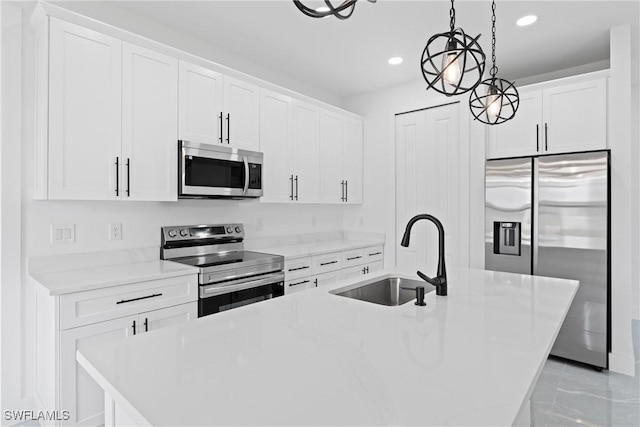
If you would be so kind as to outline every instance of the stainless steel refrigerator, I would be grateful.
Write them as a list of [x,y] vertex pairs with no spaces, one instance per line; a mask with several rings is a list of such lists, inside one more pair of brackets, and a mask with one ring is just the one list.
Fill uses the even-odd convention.
[[580,280],[579,288],[550,354],[592,365],[598,368],[608,368],[609,336],[610,252],[609,151],[570,154],[493,160],[486,161],[485,206],[485,269]]

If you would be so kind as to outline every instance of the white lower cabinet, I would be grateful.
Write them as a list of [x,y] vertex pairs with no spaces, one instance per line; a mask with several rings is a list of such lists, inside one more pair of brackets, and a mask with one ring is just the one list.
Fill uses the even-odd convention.
[[336,252],[317,253],[313,255],[285,260],[285,294],[289,294],[318,287],[333,285],[340,280],[348,279],[383,269],[383,244]]
[[[137,283],[56,296],[50,296],[44,288],[36,288],[36,373],[35,384],[36,398],[44,411],[68,411],[69,419],[58,422],[63,426],[99,426],[105,424],[104,392],[76,361],[77,351],[109,340],[132,336],[188,321],[197,318],[197,274]],[[74,306],[79,307],[78,313],[70,316],[68,312]],[[112,303],[114,311],[105,310],[107,300]],[[111,318],[105,319],[106,313],[111,313]],[[135,369],[134,365],[124,369]]]

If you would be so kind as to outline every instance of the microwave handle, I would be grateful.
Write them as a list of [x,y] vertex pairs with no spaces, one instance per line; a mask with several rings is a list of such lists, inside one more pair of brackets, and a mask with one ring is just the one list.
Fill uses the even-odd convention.
[[245,178],[243,194],[246,195],[248,191],[249,183],[249,166],[248,162],[247,157],[243,157],[243,161],[245,170]]

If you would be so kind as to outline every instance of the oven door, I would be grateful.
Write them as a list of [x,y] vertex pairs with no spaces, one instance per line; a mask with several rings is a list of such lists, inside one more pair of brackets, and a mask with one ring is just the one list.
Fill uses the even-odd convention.
[[215,145],[193,143],[186,141],[179,141],[179,198],[239,197],[262,197],[262,153]]
[[198,309],[198,318],[211,314],[266,300],[284,295],[284,272],[278,272],[253,278],[200,286],[200,295]]

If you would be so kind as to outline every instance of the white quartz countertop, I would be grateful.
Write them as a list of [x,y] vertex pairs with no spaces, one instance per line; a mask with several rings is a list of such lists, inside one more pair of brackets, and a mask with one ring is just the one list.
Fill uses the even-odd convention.
[[331,240],[327,241],[321,241],[280,246],[276,246],[258,249],[261,252],[270,253],[283,256],[286,258],[296,258],[326,253],[344,251],[366,247],[368,247],[385,244],[383,240],[377,241],[342,240]]
[[145,260],[136,262],[128,262],[119,264],[86,266],[79,264],[77,268],[58,271],[46,271],[30,272],[30,276],[48,290],[49,295],[57,295],[139,282],[198,273],[198,268],[164,260]]
[[[417,307],[411,302],[392,308],[330,294],[329,289],[389,276],[389,271],[379,272],[331,287],[318,288],[208,316],[180,325],[80,349],[77,360],[132,418],[149,425],[466,425],[512,426],[531,392],[579,284],[575,281],[475,270],[449,270],[449,296],[426,295],[426,307]],[[414,274],[392,273],[415,279]]]

